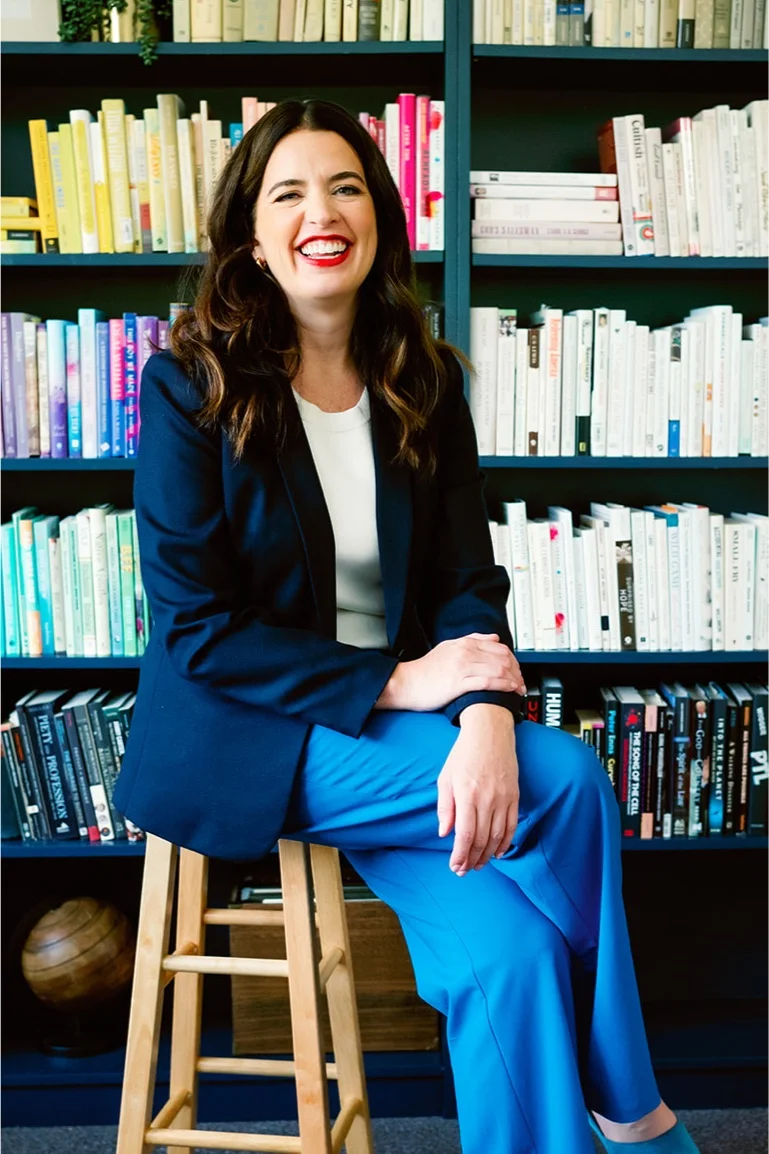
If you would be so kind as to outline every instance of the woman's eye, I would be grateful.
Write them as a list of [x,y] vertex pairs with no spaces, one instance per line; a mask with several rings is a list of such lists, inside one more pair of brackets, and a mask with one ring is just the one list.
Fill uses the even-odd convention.
[[279,203],[288,199],[292,197],[298,196],[298,192],[287,192],[276,198],[276,202]]
[[334,191],[338,192],[342,192],[346,194],[352,193],[352,194],[356,195],[360,194],[361,190],[358,186],[340,186]]

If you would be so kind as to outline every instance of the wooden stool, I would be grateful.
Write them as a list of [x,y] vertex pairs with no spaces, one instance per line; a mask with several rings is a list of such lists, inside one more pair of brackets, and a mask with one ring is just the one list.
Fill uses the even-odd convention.
[[[168,1154],[185,1154],[192,1147],[286,1154],[337,1154],[344,1145],[348,1154],[373,1154],[373,1149],[339,861],[336,849],[281,840],[279,846],[284,910],[207,908],[208,857],[183,848],[180,855],[176,950],[168,954],[178,847],[148,834],[117,1148],[117,1154],[148,1154],[150,1147],[168,1145]],[[294,1054],[293,1061],[200,1057],[202,974],[288,977]],[[198,1077],[200,1072],[295,1077],[300,1137],[196,1130]],[[284,925],[287,960],[205,956],[205,925]],[[165,986],[174,981],[169,1100],[152,1120],[162,1003]],[[326,991],[336,1062],[325,1063],[319,1013],[320,991]],[[337,1079],[341,1111],[331,1127],[326,1079]],[[317,961],[315,924],[319,932],[322,957]],[[309,866],[311,862],[315,894],[314,909]]]

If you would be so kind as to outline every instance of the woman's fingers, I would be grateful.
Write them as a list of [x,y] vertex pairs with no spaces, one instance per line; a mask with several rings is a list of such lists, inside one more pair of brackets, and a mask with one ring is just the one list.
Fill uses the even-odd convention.
[[475,831],[467,858],[467,864],[466,868],[468,872],[477,868],[488,846],[490,833],[491,817],[491,810],[475,808]]
[[440,837],[446,836],[454,826],[455,816],[455,802],[449,774],[441,773],[437,780],[438,797],[437,812],[439,827],[438,832]]
[[476,812],[474,805],[467,803],[457,804],[455,799],[456,808],[454,844],[450,860],[450,867],[458,876],[462,876],[470,869],[468,862],[475,837]]
[[500,846],[496,853],[496,857],[501,857],[509,850],[518,822],[518,810],[519,804],[517,800],[508,806],[505,832]]

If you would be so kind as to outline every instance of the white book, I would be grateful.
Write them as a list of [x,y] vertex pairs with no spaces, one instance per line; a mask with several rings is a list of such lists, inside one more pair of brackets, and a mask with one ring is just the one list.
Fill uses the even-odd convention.
[[527,240],[534,241],[622,241],[622,225],[618,222],[612,223],[524,221],[520,222],[488,221],[472,220],[471,225],[471,236],[475,239]]
[[599,561],[596,529],[585,524],[574,531],[581,539],[585,586],[585,597],[587,608],[587,650],[594,652],[599,652],[608,647],[608,620],[603,614],[601,599],[599,569]]
[[78,312],[80,355],[81,424],[82,432],[82,458],[87,459],[95,459],[99,456],[98,437],[98,410],[96,368],[96,338],[95,327],[97,316],[94,310],[80,308]]
[[75,517],[77,540],[77,562],[80,578],[82,626],[83,633],[82,640],[84,657],[96,657],[96,630],[93,573],[93,562],[89,516],[87,510],[81,510]]
[[504,43],[504,0],[487,0],[486,26],[489,43],[500,45]]
[[529,552],[526,503],[519,499],[503,504],[505,519],[509,529],[512,564],[511,574],[513,586],[517,647],[523,650],[532,650],[536,648],[535,640],[534,609]]
[[485,18],[485,0],[473,0],[473,43],[478,44],[486,43]]
[[709,518],[710,542],[710,562],[709,566],[711,578],[710,584],[711,602],[711,646],[713,651],[723,651],[725,647],[724,588],[725,559],[724,554],[724,514],[710,513]]
[[609,374],[609,332],[610,310],[604,307],[597,307],[594,311],[593,362],[593,374],[591,408],[590,438],[591,442],[590,456],[607,456],[607,433]]
[[690,457],[702,457],[703,451],[704,397],[705,393],[705,330],[702,324],[687,320],[685,323],[688,336],[688,368],[685,388],[688,390],[686,445],[686,455]]
[[580,648],[578,634],[577,618],[578,618],[575,576],[573,519],[571,510],[561,506],[548,506],[548,515],[550,520],[557,523],[559,530],[559,537],[563,550],[563,562],[566,585],[566,621],[569,643],[568,648],[575,650]]
[[[323,40],[327,42],[340,42],[342,33],[342,7],[341,0],[325,0]],[[394,24],[394,0],[384,0],[381,10],[380,33],[380,39],[387,41],[393,40]]]
[[490,527],[492,531],[492,542],[494,550],[495,562],[505,570],[510,582],[508,594],[506,601],[506,609],[508,624],[512,637],[514,647],[517,647],[512,579],[512,556],[509,531],[507,525],[491,522]]
[[567,582],[563,527],[556,518],[549,521],[550,552],[552,569],[553,588],[555,649],[570,649]]
[[430,100],[429,162],[430,215],[428,229],[428,238],[429,248],[434,251],[443,251],[445,245],[445,102],[441,100]]
[[393,41],[408,41],[409,0],[395,0],[395,9],[393,31]]
[[[320,42],[323,37],[324,0],[307,0],[303,26],[302,41],[306,43]],[[301,6],[297,2],[297,10]]]
[[527,409],[526,413],[527,433],[527,455],[542,455],[541,449],[542,429],[540,423],[540,417],[541,401],[543,396],[540,345],[540,330],[533,328],[527,330],[528,347],[527,394]]
[[47,542],[50,579],[50,585],[54,643],[54,651],[56,655],[66,655],[66,639],[64,605],[61,548],[61,536],[50,536]]
[[654,332],[650,331],[647,352],[648,358],[646,380],[646,399],[645,442],[644,457],[654,457],[654,440],[657,405],[656,393],[657,389],[657,341]]
[[625,394],[626,348],[625,330],[626,324],[626,311],[622,309],[611,309],[609,317],[609,340],[606,457],[622,457],[622,419]]
[[747,115],[744,110],[730,110],[729,118],[731,131],[733,205],[734,219],[735,255],[739,257],[747,256],[745,221],[745,198],[743,164],[741,141],[741,130],[743,126],[747,127]]
[[[713,257],[720,257],[724,255],[724,230],[723,213],[724,213],[719,164],[718,135],[715,109],[705,109],[693,116],[693,124],[701,126],[702,168],[698,170],[700,174],[700,184],[704,181],[708,187],[706,199],[708,206]],[[697,143],[698,137],[695,130],[695,165],[697,166]]]
[[400,165],[400,111],[398,103],[387,103],[385,107],[384,115],[385,125],[385,159],[394,182],[398,185]]
[[118,538],[118,516],[114,510],[106,511],[105,518],[107,558],[108,591],[111,656],[124,656],[122,609],[122,597],[120,579],[120,558]]
[[621,455],[627,457],[632,456],[633,444],[633,417],[636,361],[638,355],[636,349],[636,332],[637,326],[635,321],[627,320],[624,327],[625,351],[625,367],[622,376],[622,408]]
[[667,541],[668,579],[670,606],[670,650],[681,652],[684,648],[683,635],[683,601],[681,559],[681,538],[679,521],[677,515],[674,520],[669,520],[667,524]]
[[427,41],[444,41],[444,0],[423,0],[423,39]]
[[539,443],[540,455],[557,457],[560,453],[561,405],[561,377],[563,313],[562,309],[543,306],[532,317],[532,324],[541,329],[540,346],[541,383],[544,395],[544,425],[539,428],[540,438]]
[[693,516],[690,510],[671,503],[671,507],[677,510],[680,546],[681,619],[682,643],[683,650],[689,652],[694,650],[695,640],[694,611],[694,562],[693,558],[694,538]]
[[649,510],[643,510],[646,560],[646,592],[648,616],[648,638],[650,651],[658,651],[660,647],[659,616],[657,585],[657,571],[655,517]]
[[656,595],[658,622],[658,650],[668,652],[671,648],[671,616],[668,549],[668,531],[666,519],[651,512],[654,519],[653,529],[655,566],[654,573],[654,583]]
[[[699,450],[692,455],[708,457],[712,455],[713,379],[715,337],[715,327],[708,315],[704,314],[696,317],[687,317],[685,322],[690,332],[691,348],[700,348],[702,363],[701,373],[702,387],[702,396],[695,398],[700,417]],[[690,440],[690,446],[695,443]]]
[[509,44],[517,45],[523,45],[523,0],[511,0],[510,5],[510,21],[511,23]]
[[424,39],[423,30],[423,0],[409,0],[409,40],[414,41],[420,41]]
[[644,7],[643,47],[648,48],[658,48],[659,26],[659,0],[646,0]]
[[632,209],[635,228],[636,255],[654,255],[653,217],[651,196],[649,183],[644,116],[639,113],[626,116],[627,141],[632,193]]
[[665,209],[668,232],[669,255],[673,257],[681,257],[681,236],[678,207],[677,193],[676,156],[677,145],[670,143],[665,143],[661,145],[664,182]]
[[619,218],[619,201],[587,201],[528,199],[504,199],[482,198],[473,201],[475,220],[507,221],[539,221],[616,223]]
[[746,569],[746,596],[744,606],[745,649],[767,649],[769,640],[769,517],[754,513],[742,514],[733,512],[729,515],[732,519],[752,526],[754,531],[752,553],[750,549],[750,534],[748,538],[748,555]]
[[668,457],[680,457],[680,444],[682,369],[682,325],[672,325],[669,330],[668,400]]
[[[732,307],[728,305],[714,305],[692,310],[690,316],[695,317],[704,316],[710,332],[712,355],[712,388],[711,439],[710,452],[707,452],[707,434],[705,456],[722,457],[727,456],[728,442],[728,393],[731,361]],[[708,380],[707,374],[708,361],[706,350],[706,384]]]
[[746,325],[742,331],[753,351],[750,364],[751,378],[749,383],[750,403],[749,426],[749,447],[746,451],[753,457],[766,457],[769,446],[768,425],[768,400],[769,376],[767,362],[767,349],[768,345],[766,328],[762,324]]
[[679,153],[682,170],[684,216],[686,223],[687,248],[681,255],[702,256],[700,242],[700,229],[698,209],[697,190],[691,117],[681,117],[670,125],[667,130],[670,141],[680,146]]
[[724,647],[727,652],[735,652],[743,649],[743,623],[745,590],[744,585],[745,552],[747,543],[744,525],[731,518],[724,518],[724,626],[725,642]]
[[619,583],[618,574],[618,542],[629,538],[629,524],[627,537],[624,533],[625,527],[623,514],[610,503],[606,504],[592,501],[590,505],[591,515],[604,521],[605,525],[605,560],[611,643],[611,650],[623,649],[620,619]]
[[691,553],[693,601],[693,649],[698,652],[712,650],[712,617],[710,555],[710,509],[706,506],[685,501],[681,507],[690,512],[692,528],[692,549]]
[[514,200],[524,199],[545,200],[562,200],[597,201],[613,203],[617,201],[617,189],[601,186],[592,187],[585,185],[543,185],[539,184],[521,185],[505,185],[493,183],[469,184],[469,194],[472,202],[477,199]]
[[514,420],[514,447],[513,451],[515,456],[525,456],[527,452],[527,440],[528,436],[527,421],[527,388],[528,366],[528,330],[518,328],[516,332],[516,345]]
[[646,511],[633,508],[630,512],[630,525],[633,565],[633,604],[635,649],[639,651],[647,651],[651,650],[649,618],[648,576]]
[[588,455],[590,448],[590,430],[593,347],[593,331],[594,317],[591,309],[578,309],[572,313],[577,323],[577,357],[575,411],[575,455]]
[[513,454],[515,386],[516,318],[516,310],[499,308],[498,313],[496,411],[496,429],[495,452],[497,456],[509,456]]
[[483,185],[490,184],[513,185],[530,184],[599,187],[617,188],[618,184],[617,174],[608,173],[586,173],[538,171],[509,171],[471,170],[469,177],[470,184]]
[[751,449],[754,374],[754,354],[755,346],[753,340],[743,339],[740,343],[739,414],[738,455],[750,455]]
[[186,43],[191,41],[191,23],[190,0],[173,0],[173,41]]
[[628,406],[629,440],[625,447],[627,456],[643,458],[646,454],[646,418],[649,333],[649,327],[645,325],[635,325],[632,347],[632,359],[628,361],[628,375],[631,387],[631,395]]
[[755,131],[748,123],[747,114],[742,112],[739,124],[739,150],[741,163],[743,184],[743,206],[745,237],[745,255],[749,257],[759,256],[759,205],[756,166]]
[[714,110],[716,119],[717,158],[724,238],[724,256],[736,256],[734,198],[733,172],[734,160],[730,110],[727,105],[717,105]]
[[563,353],[562,358],[560,456],[576,456],[576,409],[579,363],[579,324],[576,314],[566,314],[562,320]]
[[743,0],[743,7],[739,47],[745,49],[749,49],[753,48],[753,30],[756,5],[755,0]]
[[685,257],[689,256],[688,217],[686,203],[685,178],[682,147],[679,141],[673,145],[674,174],[675,182],[675,194],[680,242],[680,256]]
[[473,254],[497,255],[501,254],[512,255],[529,255],[618,256],[623,255],[623,241],[575,239],[472,239],[471,250]]
[[647,127],[645,131],[649,187],[651,199],[654,240],[654,256],[661,257],[670,255],[664,177],[661,132],[660,127]]
[[494,455],[496,447],[496,411],[498,332],[498,309],[493,307],[471,307],[470,356],[475,370],[470,379],[470,407],[475,426],[479,456]]
[[739,455],[740,389],[740,380],[742,360],[742,339],[743,317],[741,313],[733,312],[729,319],[730,323],[726,389],[726,456],[735,457]]
[[534,621],[536,649],[544,651],[554,651],[556,647],[554,588],[552,560],[550,544],[550,527],[548,521],[541,519],[537,519],[528,522],[527,529],[528,536],[532,591],[534,606]]
[[62,595],[65,637],[65,652],[67,657],[77,656],[74,619],[74,601],[72,583],[72,561],[70,523],[74,521],[73,517],[61,518],[59,527],[60,537],[59,551],[60,555],[62,583]]
[[732,0],[731,9],[730,32],[730,36],[729,49],[738,49],[741,47],[742,25],[742,14],[745,0]]
[[[584,544],[581,530],[577,529],[574,533],[573,544],[574,580],[576,595],[576,648],[584,650],[589,649],[587,628],[588,626],[588,618],[587,595],[585,581],[584,550]],[[574,641],[574,629],[571,634],[572,641]]]
[[580,527],[594,530],[595,536],[597,572],[601,633],[602,651],[609,651],[613,648],[612,643],[612,633],[610,615],[609,573],[607,567],[607,558],[610,545],[613,554],[613,547],[610,541],[607,546],[608,527],[603,518],[584,514],[580,518]]
[[[758,256],[769,256],[769,99],[751,101],[745,108],[749,125],[754,129],[756,179],[757,185],[756,193],[758,220]],[[769,20],[765,20],[765,29],[769,30]]]

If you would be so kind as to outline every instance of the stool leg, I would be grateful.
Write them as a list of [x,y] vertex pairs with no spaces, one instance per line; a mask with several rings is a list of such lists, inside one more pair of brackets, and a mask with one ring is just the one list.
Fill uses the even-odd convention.
[[303,1154],[331,1154],[329,1109],[320,1013],[320,988],[307,846],[283,839],[279,843],[289,988],[300,1138]]
[[178,847],[149,833],[147,839],[130,1014],[116,1154],[147,1154],[150,1148],[145,1144],[144,1138],[152,1117],[163,994],[162,958],[167,955]]
[[[194,1129],[197,1122],[198,1073],[197,1065],[200,1049],[203,983],[203,974],[177,973],[173,983],[173,1010],[169,1097],[173,1098],[181,1090],[189,1091],[189,1099],[176,1116],[172,1127],[180,1129]],[[208,877],[208,857],[183,848],[180,853],[177,913],[176,948],[180,949],[187,943],[194,943],[199,954],[205,953],[205,931],[203,917],[207,901]],[[189,1154],[189,1148],[168,1145],[168,1154]]]
[[338,851],[330,847],[311,845],[311,855],[321,947],[324,954],[337,946],[344,951],[344,961],[337,966],[328,981],[326,988],[335,1060],[337,1066],[340,1103],[350,1099],[359,1099],[362,1104],[362,1112],[356,1116],[346,1138],[346,1154],[372,1154],[373,1146],[354,984],[348,927],[346,918]]

